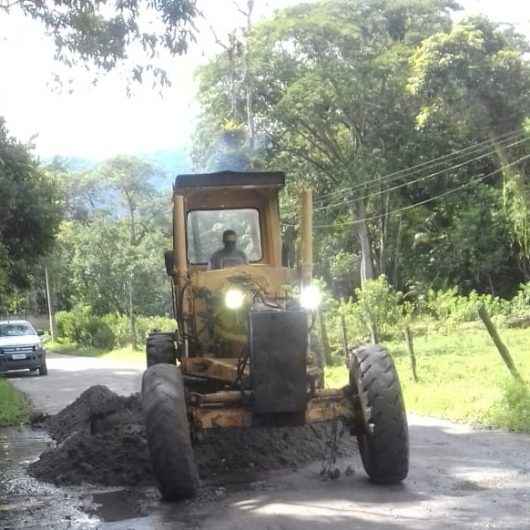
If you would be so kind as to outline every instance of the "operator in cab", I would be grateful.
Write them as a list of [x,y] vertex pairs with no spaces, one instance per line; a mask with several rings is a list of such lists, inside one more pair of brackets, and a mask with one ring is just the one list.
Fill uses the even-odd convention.
[[220,249],[213,253],[209,261],[208,268],[212,270],[248,264],[248,258],[244,252],[237,248],[237,233],[233,230],[229,229],[224,231],[222,236],[223,248]]

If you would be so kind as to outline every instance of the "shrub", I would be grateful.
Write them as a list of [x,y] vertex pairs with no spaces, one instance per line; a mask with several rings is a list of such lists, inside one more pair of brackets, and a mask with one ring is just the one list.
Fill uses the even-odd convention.
[[361,323],[374,342],[378,342],[382,335],[391,333],[393,328],[399,320],[398,297],[397,293],[388,282],[385,276],[381,275],[379,278],[366,281],[361,288],[356,289],[357,303],[357,315]]
[[144,343],[149,333],[154,330],[165,332],[175,331],[177,325],[174,319],[162,316],[152,316],[148,317],[137,317],[136,327],[137,341],[140,345]]
[[[69,312],[61,311],[56,314],[58,337],[85,346],[90,346],[109,350],[119,346],[124,346],[130,343],[130,331],[129,320],[127,316],[114,313],[99,317],[93,315],[90,306],[84,305],[77,305]],[[175,320],[160,316],[153,316],[149,317],[137,316],[136,323],[136,340],[138,345],[143,345],[148,333],[155,329],[162,331],[174,331],[176,327]]]
[[67,339],[71,341],[75,340],[72,338],[75,334],[75,328],[76,328],[74,316],[72,312],[64,311],[58,311],[55,315],[55,319],[58,338]]
[[130,342],[130,331],[129,320],[126,315],[122,315],[115,313],[102,316],[101,319],[110,329],[114,337],[114,346],[124,346]]
[[376,279],[366,281],[361,288],[356,290],[357,301],[349,300],[336,304],[329,303],[327,317],[329,341],[332,351],[332,358],[338,362],[343,362],[343,355],[342,318],[344,318],[346,327],[349,346],[373,340],[378,341],[395,333],[396,327],[401,321],[401,312],[398,303],[398,294],[389,284],[384,275]]
[[93,347],[109,350],[113,349],[116,345],[115,340],[115,336],[111,328],[101,319],[97,319],[97,327],[93,329],[90,336],[91,344]]
[[515,316],[527,316],[530,312],[530,282],[526,283],[519,286],[517,295],[513,298],[510,304],[511,314]]
[[503,397],[492,409],[488,418],[494,425],[518,432],[530,432],[530,389],[527,384],[516,381],[512,379],[506,382],[503,389]]
[[445,291],[440,291],[428,290],[424,309],[437,320],[444,321],[450,324],[455,324],[474,321],[478,319],[477,313],[479,305],[484,305],[490,316],[498,316],[510,314],[510,303],[497,297],[494,297],[488,294],[480,294],[475,291],[471,291],[467,296],[458,295],[458,288],[454,287]]
[[66,339],[70,341],[84,345],[93,345],[93,336],[97,328],[97,317],[93,316],[91,307],[87,305],[78,304],[69,312],[61,311],[56,314],[57,327],[59,337]]

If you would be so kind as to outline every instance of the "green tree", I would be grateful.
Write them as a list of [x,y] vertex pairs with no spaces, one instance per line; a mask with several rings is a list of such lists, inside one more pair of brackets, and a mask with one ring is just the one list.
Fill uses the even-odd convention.
[[141,83],[146,72],[152,74],[163,84],[168,84],[167,73],[156,64],[156,59],[162,51],[175,55],[185,52],[193,36],[194,29],[193,20],[198,14],[195,0],[160,0],[155,2],[138,0],[127,1],[119,0],[86,0],[75,2],[28,0],[20,1],[0,0],[0,17],[8,17],[12,14],[20,13],[42,23],[45,29],[53,36],[57,59],[68,66],[72,66],[80,61],[100,72],[108,72],[132,57],[143,57],[132,69],[132,79]]
[[[247,54],[247,82],[243,78],[242,55],[235,61],[224,51],[198,72],[199,96],[203,112],[194,141],[196,159],[205,168],[228,116],[244,127],[246,84],[250,78],[257,150],[251,154],[267,167],[285,170],[290,177],[284,196],[284,239],[291,248],[296,239],[295,194],[308,182],[315,191],[315,270],[339,296],[350,296],[361,280],[384,273],[395,288],[406,289],[416,282],[445,286],[457,283],[464,293],[472,289],[509,295],[528,269],[527,261],[514,259],[518,245],[510,241],[507,219],[523,223],[530,205],[522,192],[514,201],[514,182],[523,192],[524,170],[498,186],[503,181],[496,174],[477,183],[475,179],[499,170],[499,162],[517,160],[524,151],[496,138],[521,126],[527,113],[525,40],[508,30],[495,30],[476,57],[466,51],[461,58],[455,45],[453,57],[434,45],[460,31],[451,19],[451,11],[458,7],[452,2],[429,0],[376,1],[326,0],[279,11],[273,18],[256,25],[240,43]],[[476,94],[483,81],[489,107],[474,102]],[[505,86],[511,98],[495,92],[511,82],[513,68],[514,87]],[[286,248],[283,255],[293,264],[292,251]],[[475,76],[466,87],[461,78],[466,75]],[[387,181],[378,177],[390,174],[395,175]],[[423,233],[428,244],[418,244]]]
[[134,308],[133,319],[137,313],[151,315],[166,313],[169,309],[169,293],[162,256],[169,240],[161,230],[153,230],[146,234],[134,249],[134,256],[130,247],[130,234],[127,220],[116,220],[103,215],[86,224],[71,221],[63,223],[58,240],[58,253],[64,268],[57,267],[54,272],[54,286],[66,279],[69,295],[67,309],[78,304],[89,305],[96,316],[111,313],[130,316],[130,302],[131,276],[133,283]]
[[[266,137],[265,151],[272,156],[275,164],[288,169],[295,178],[311,182],[318,192],[324,193],[348,186],[366,184],[393,165],[402,166],[410,161],[412,154],[403,147],[413,142],[415,113],[409,96],[405,94],[408,59],[423,36],[450,27],[448,10],[455,4],[442,1],[414,1],[399,3],[381,0],[369,3],[352,0],[335,0],[302,5],[282,11],[269,21],[256,25],[250,35],[250,69],[254,90],[253,107],[258,136]],[[360,249],[362,279],[374,277],[373,249],[375,241],[364,218],[370,213],[388,210],[388,200],[370,202],[351,195],[344,207],[331,214],[340,221],[353,222],[354,245]],[[222,92],[231,77],[226,57],[221,55],[199,73],[202,105],[210,124],[219,122],[223,114],[233,107],[232,100]],[[240,87],[237,101],[242,110],[245,104],[244,86]]]
[[458,285],[461,291],[466,293],[471,291],[488,292],[495,296],[511,297],[514,293],[514,287],[525,279],[517,268],[517,264],[510,239],[510,228],[502,204],[502,196],[495,187],[483,185],[435,206],[430,211],[418,212],[423,220],[410,225],[410,220],[406,221],[410,228],[405,231],[405,245],[409,250],[403,257],[404,266],[409,272],[409,280],[411,284],[418,283],[442,290]]
[[[138,263],[141,259],[141,246],[152,227],[152,218],[158,210],[153,203],[157,194],[149,180],[156,174],[156,169],[150,164],[133,157],[118,156],[108,161],[97,170],[97,174],[101,176],[110,188],[117,193],[118,202],[125,211],[124,219],[128,233],[128,244],[124,246],[128,251],[125,256],[126,260],[123,269],[128,272],[127,291],[128,309],[131,337],[134,347],[136,347],[136,324],[135,289],[138,282]],[[161,255],[164,249],[159,249]]]
[[17,289],[23,289],[29,286],[32,268],[51,249],[61,217],[61,206],[56,188],[50,175],[41,169],[31,153],[30,147],[19,142],[8,133],[4,120],[0,118],[0,293],[0,308],[7,299],[7,294]]
[[[483,18],[472,18],[455,25],[451,30],[434,35],[422,43],[412,59],[412,73],[410,84],[412,91],[423,98],[424,104],[418,118],[418,124],[424,125],[430,121],[436,121],[441,116],[448,116],[462,127],[468,127],[481,132],[483,137],[490,138],[495,142],[499,165],[506,166],[528,151],[527,144],[509,152],[495,140],[498,136],[522,127],[530,109],[530,64],[527,57],[530,46],[527,40],[512,29]],[[511,167],[503,171],[505,207],[512,224],[514,238],[521,250],[521,264],[528,278],[530,273],[530,183],[525,176],[528,163],[520,167]]]
[[55,294],[57,308],[67,310],[79,305],[90,307],[96,316],[112,313],[128,316],[131,342],[138,336],[136,323],[137,315],[158,315],[170,312],[170,292],[164,267],[163,252],[170,244],[170,227],[169,198],[155,189],[152,183],[159,173],[155,167],[137,158],[120,156],[107,161],[90,171],[72,173],[57,163],[58,179],[64,189],[66,218],[62,225],[49,267]]

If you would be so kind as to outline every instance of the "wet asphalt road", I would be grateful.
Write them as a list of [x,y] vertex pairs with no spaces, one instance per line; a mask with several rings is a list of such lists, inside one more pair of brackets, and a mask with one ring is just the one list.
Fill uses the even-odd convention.
[[48,375],[42,377],[23,372],[16,374],[10,375],[10,381],[30,398],[35,410],[41,411],[47,414],[55,414],[76,399],[83,391],[92,386],[100,384],[107,386],[116,393],[126,395],[139,391],[141,384],[141,375],[145,367],[143,363],[128,363],[124,361],[111,361],[94,357],[81,357],[53,354],[48,353],[47,357]]
[[[357,455],[338,463],[342,471],[353,463],[355,473],[350,476],[342,475],[337,481],[323,481],[319,475],[320,461],[303,469],[257,475],[233,476],[204,485],[197,500],[176,504],[160,503],[154,489],[123,490],[86,487],[60,489],[39,483],[25,475],[25,465],[45,449],[48,439],[43,432],[6,430],[0,433],[0,528],[55,529],[69,528],[134,529],[268,530],[307,529],[422,530],[491,528],[530,530],[530,436],[491,431],[482,431],[440,420],[411,416],[411,473],[403,485],[388,487],[375,486],[367,481]],[[24,377],[12,381],[31,396],[39,408],[53,412],[65,405],[91,384],[107,384],[120,393],[138,391],[141,367],[126,367],[95,360],[59,357],[50,360],[48,377]]]

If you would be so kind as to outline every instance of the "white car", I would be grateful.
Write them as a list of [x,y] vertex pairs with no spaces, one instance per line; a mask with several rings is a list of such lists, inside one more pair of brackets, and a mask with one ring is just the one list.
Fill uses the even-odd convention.
[[46,352],[43,346],[41,338],[38,333],[28,321],[20,320],[5,320],[0,322],[0,373],[4,373],[16,370],[38,370],[40,376],[47,375],[46,356]]

